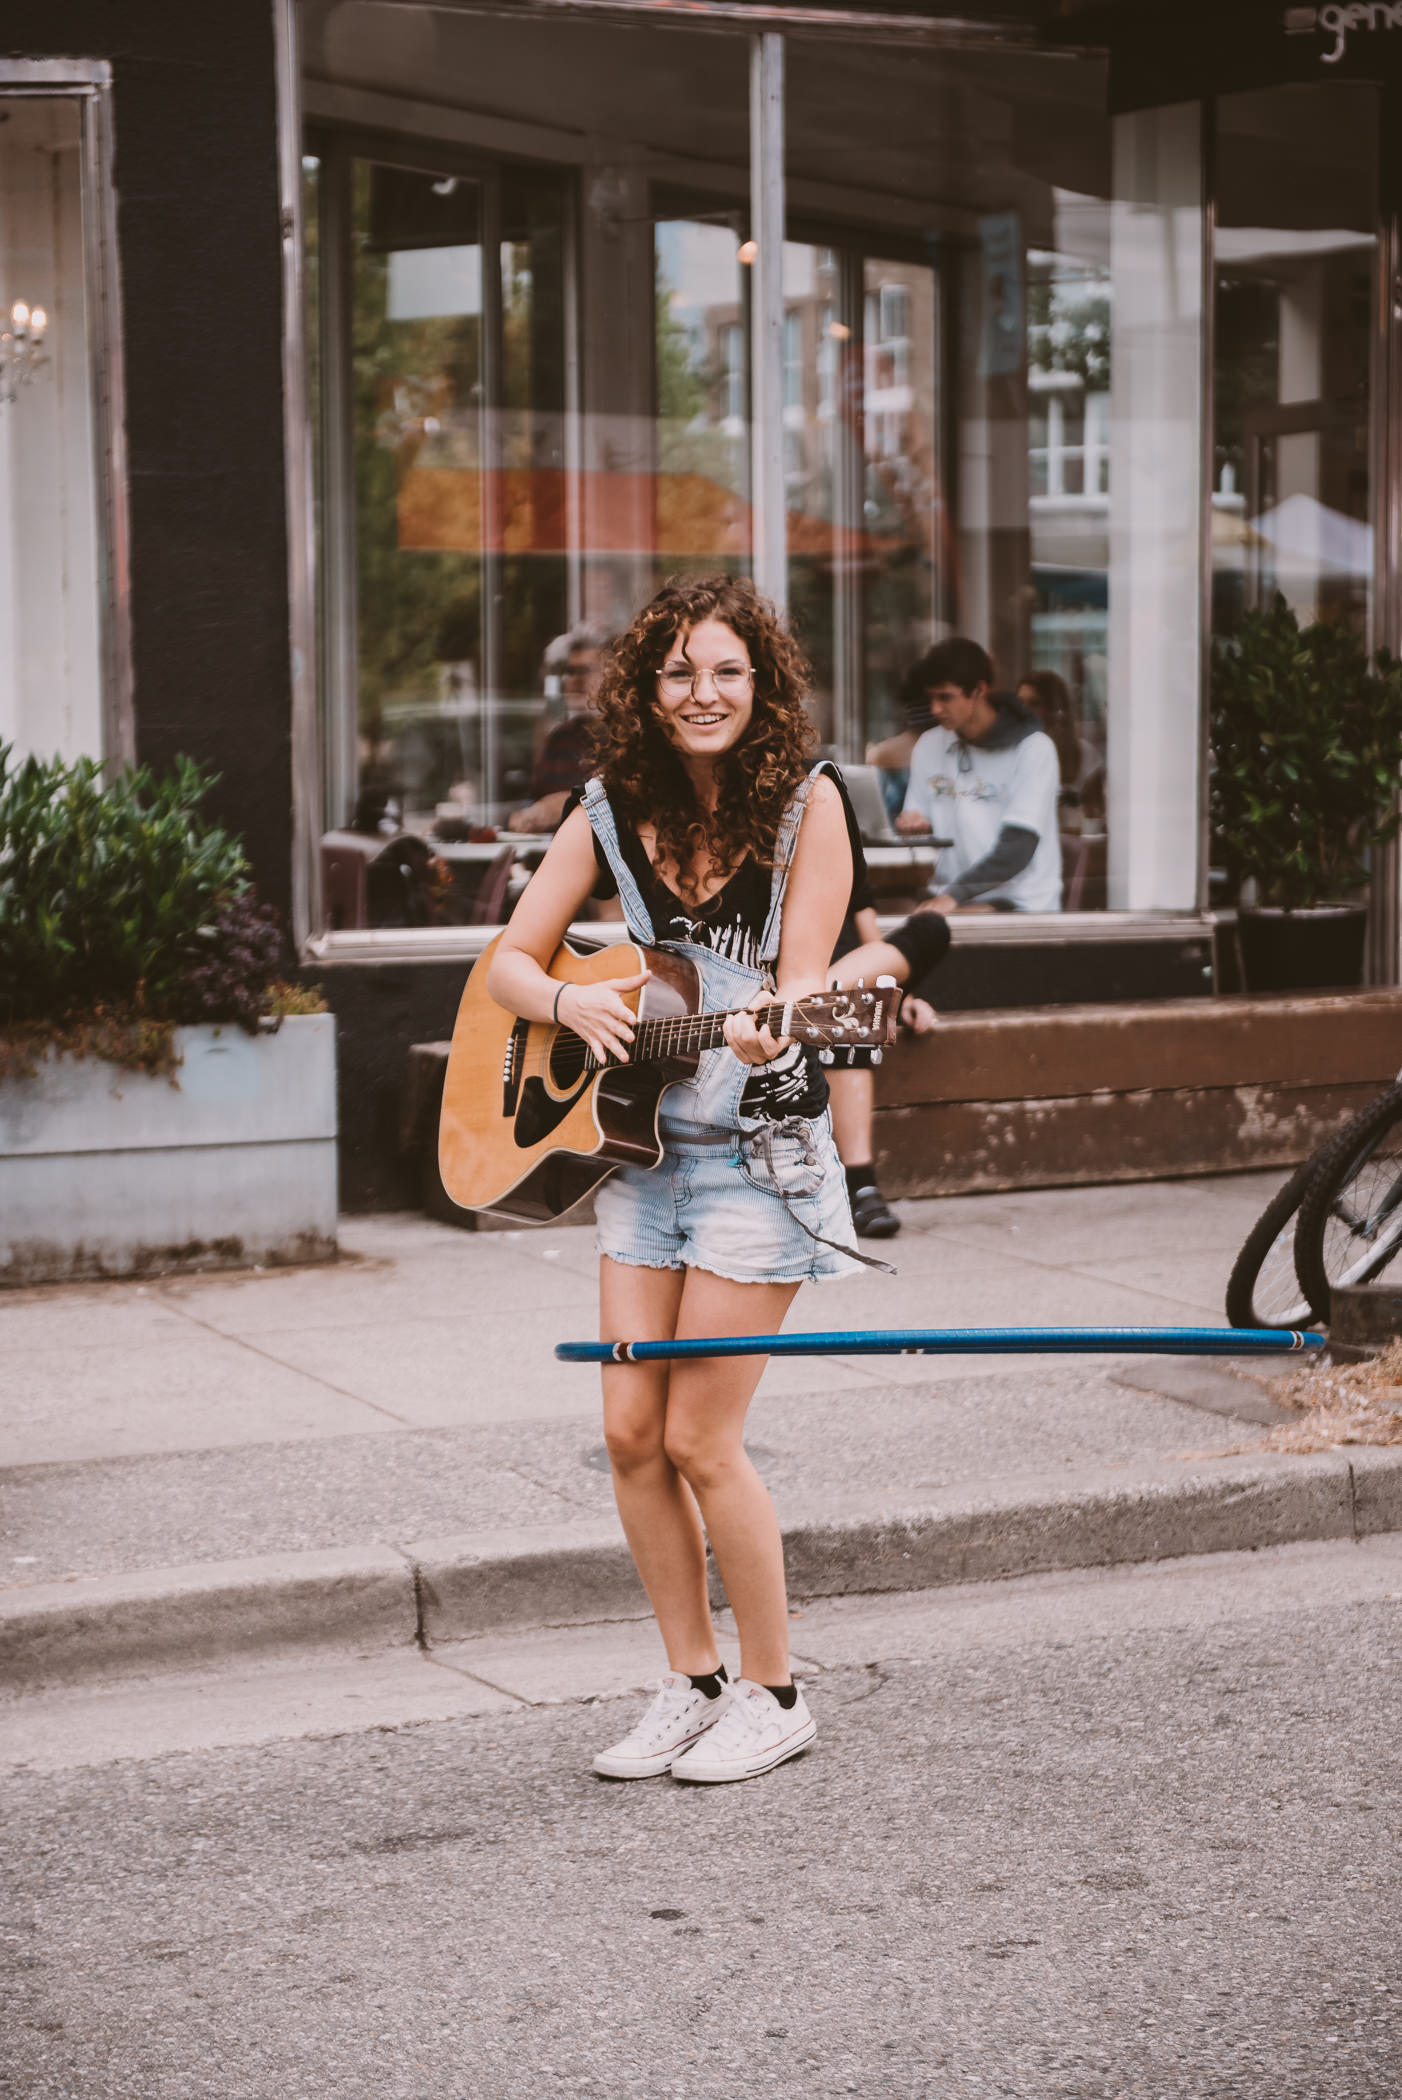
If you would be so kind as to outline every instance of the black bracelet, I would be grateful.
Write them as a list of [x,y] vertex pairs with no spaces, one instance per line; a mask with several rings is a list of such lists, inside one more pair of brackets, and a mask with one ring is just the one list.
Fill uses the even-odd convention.
[[565,988],[569,988],[569,981],[561,983],[556,993],[552,1011],[552,1021],[558,1024],[558,1011],[560,999]]

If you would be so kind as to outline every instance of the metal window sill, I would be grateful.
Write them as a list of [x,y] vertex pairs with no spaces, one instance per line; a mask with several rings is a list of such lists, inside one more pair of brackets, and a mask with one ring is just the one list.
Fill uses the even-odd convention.
[[[1178,942],[1211,938],[1212,915],[1187,913],[1098,912],[1070,914],[1024,914],[994,913],[952,917],[950,924],[955,946],[1029,946],[1124,942]],[[493,926],[370,928],[336,931],[314,937],[303,945],[303,960],[318,967],[346,964],[474,961],[501,928]],[[569,938],[610,945],[629,938],[622,921],[588,921],[570,926]],[[889,915],[879,920],[884,933],[905,922],[904,915]]]

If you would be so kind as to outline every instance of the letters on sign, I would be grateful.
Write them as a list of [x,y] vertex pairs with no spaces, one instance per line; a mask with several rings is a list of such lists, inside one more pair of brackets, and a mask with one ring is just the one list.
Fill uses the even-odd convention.
[[1353,0],[1353,4],[1334,4],[1320,6],[1299,6],[1286,8],[1284,16],[1284,27],[1288,35],[1323,33],[1334,36],[1334,47],[1321,53],[1322,64],[1336,64],[1346,55],[1349,35],[1356,31],[1383,31],[1402,28],[1402,0]]

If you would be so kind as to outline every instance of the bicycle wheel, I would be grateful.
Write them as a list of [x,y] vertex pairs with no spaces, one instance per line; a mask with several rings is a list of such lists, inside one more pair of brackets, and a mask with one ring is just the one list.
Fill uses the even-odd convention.
[[1226,1292],[1226,1312],[1229,1323],[1234,1327],[1299,1328],[1313,1324],[1313,1314],[1295,1273],[1294,1221],[1304,1195],[1325,1148],[1320,1148],[1285,1181],[1248,1234],[1232,1271]]
[[1357,1115],[1324,1150],[1317,1173],[1302,1200],[1295,1235],[1294,1258],[1299,1281],[1316,1318],[1328,1321],[1332,1289],[1377,1280],[1402,1251],[1402,1084],[1394,1084]]

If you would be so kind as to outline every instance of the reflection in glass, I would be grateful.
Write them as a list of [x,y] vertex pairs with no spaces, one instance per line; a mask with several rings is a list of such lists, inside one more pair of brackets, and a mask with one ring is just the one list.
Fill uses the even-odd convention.
[[89,312],[85,276],[85,202],[81,104],[76,96],[0,95],[0,316],[27,344],[23,362],[0,364],[0,743],[45,756],[101,755],[103,745],[98,508]]
[[601,647],[668,573],[751,565],[747,39],[610,23],[535,22],[325,0],[303,0],[300,23],[313,96],[328,82],[441,109],[452,146],[435,141],[435,121],[394,147],[317,128],[319,222],[308,251],[321,280],[322,560],[328,797],[323,883],[331,926],[500,918],[544,847],[530,827],[557,823],[569,786],[584,776]]
[[1370,460],[1370,368],[1376,261],[1377,97],[1372,88],[1336,82],[1325,88],[1283,88],[1222,98],[1217,106],[1216,366],[1213,506],[1214,626],[1223,633],[1282,592],[1303,624],[1321,618],[1344,620],[1366,634],[1373,572]]
[[1110,574],[1111,152],[1101,67],[1019,56],[840,45],[794,35],[787,44],[785,301],[788,329],[808,345],[801,389],[786,355],[785,421],[791,612],[817,669],[819,727],[843,755],[883,766],[892,800],[925,715],[902,681],[935,639],[965,633],[992,651],[1001,686],[1012,691],[1032,671],[1060,680],[1070,694],[1066,752],[1077,754],[1060,810],[1067,899],[1083,910],[1106,900],[1105,761]]
[[884,737],[902,726],[897,694],[901,675],[934,630],[938,590],[939,534],[942,512],[937,443],[939,298],[936,271],[921,262],[863,259],[863,440],[860,691],[864,700],[863,730],[868,738]]
[[440,800],[476,810],[486,792],[482,681],[483,441],[483,266],[478,185],[456,177],[358,162],[352,174],[352,328],[360,759],[353,829],[424,831]]
[[[1058,191],[1053,200],[1054,245],[1029,253],[1028,367],[1031,554],[1033,592],[1030,650],[1032,668],[1058,676],[1072,694],[1082,783],[1104,766],[1109,562],[1109,463],[1112,312],[1107,203]],[[1070,805],[1063,816],[1070,832],[1104,828],[1082,806]]]
[[746,270],[739,259],[740,237],[734,225],[695,219],[665,218],[655,226],[656,394],[656,470],[653,483],[655,582],[664,574],[748,569],[751,549],[749,499],[749,378]]

